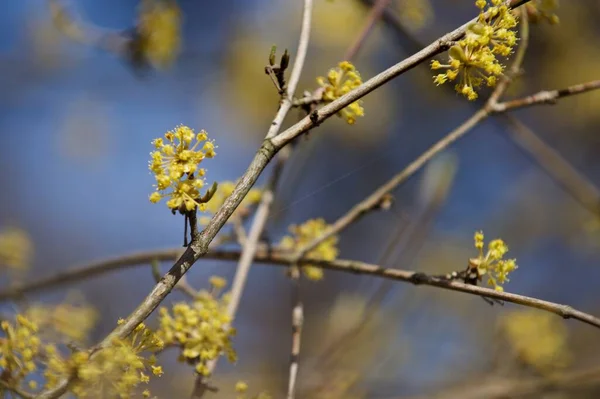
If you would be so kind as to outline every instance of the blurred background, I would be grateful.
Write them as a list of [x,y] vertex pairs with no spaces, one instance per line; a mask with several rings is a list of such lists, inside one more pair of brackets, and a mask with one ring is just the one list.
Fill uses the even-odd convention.
[[[237,179],[247,168],[277,109],[278,95],[264,70],[271,45],[289,49],[294,60],[303,2],[266,0],[178,1],[182,17],[181,50],[167,68],[137,68],[123,56],[72,40],[57,28],[47,3],[40,0],[5,1],[0,16],[0,168],[0,230],[22,229],[30,239],[31,265],[27,271],[5,271],[1,283],[36,280],[77,264],[141,250],[182,246],[182,218],[147,200],[154,182],[147,169],[152,140],[181,123],[208,133],[218,144],[217,157],[207,162],[207,182]],[[491,307],[479,298],[458,293],[327,271],[323,282],[302,281],[301,294],[306,308],[297,398],[551,398],[592,398],[600,396],[600,332],[589,326],[511,304]],[[600,219],[567,194],[512,138],[510,129],[501,119],[489,118],[396,191],[392,210],[369,214],[340,235],[340,258],[380,263],[386,266],[441,274],[463,269],[474,255],[473,232],[482,229],[488,239],[503,237],[519,265],[505,290],[569,305],[593,314],[600,314]],[[434,86],[428,67],[418,67],[364,98],[365,117],[352,126],[335,117],[297,141],[285,170],[267,226],[268,238],[277,243],[290,226],[319,216],[331,223],[472,114],[477,108],[447,88]],[[258,265],[252,270],[236,321],[238,361],[235,366],[221,360],[214,381],[222,390],[212,398],[233,398],[233,384],[246,379],[252,389],[282,398],[287,386],[291,319],[291,285],[282,268]],[[511,98],[597,79],[600,66],[599,27],[600,3],[593,0],[560,3],[560,25],[533,24],[523,75],[506,94]],[[513,113],[592,182],[600,186],[600,93],[593,92],[560,100],[556,105],[527,108]],[[98,342],[144,298],[154,284],[149,267],[142,266],[27,296],[33,303],[58,304],[76,291],[99,315],[87,342]],[[338,63],[366,21],[370,3],[357,0],[315,0],[313,27],[308,56],[297,94],[317,88],[316,78]],[[415,41],[428,43],[476,15],[472,0],[393,0],[389,7]],[[407,38],[380,21],[353,62],[365,80],[413,53]],[[87,24],[115,33],[132,30],[139,8],[138,0],[69,0],[69,10]],[[188,398],[194,379],[193,368],[176,362],[176,353],[166,353],[161,360],[167,372],[152,389],[159,397]],[[201,260],[188,272],[189,283],[198,288],[206,287],[211,274],[232,279],[236,263]],[[285,124],[293,124],[303,113],[292,109]],[[182,293],[173,292],[166,301],[183,300]],[[16,304],[2,303],[2,312],[10,312]]]

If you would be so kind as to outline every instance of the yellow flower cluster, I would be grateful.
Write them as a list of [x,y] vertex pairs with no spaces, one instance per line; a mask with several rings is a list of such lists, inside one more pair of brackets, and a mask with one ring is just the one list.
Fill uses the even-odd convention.
[[469,26],[464,38],[448,50],[449,61],[446,65],[436,60],[432,61],[431,67],[433,70],[446,69],[446,72],[434,76],[434,81],[438,86],[448,81],[453,81],[460,75],[459,81],[455,86],[456,91],[471,100],[475,100],[478,96],[475,89],[481,86],[484,82],[491,87],[496,85],[497,77],[502,75],[504,68],[497,59],[496,55],[506,56],[510,55],[517,40],[514,28],[517,26],[517,18],[505,4],[502,0],[489,0],[492,5],[488,4],[488,0],[477,0],[474,4],[481,9],[478,20]]
[[[331,102],[344,95],[359,86],[363,83],[360,74],[355,68],[353,64],[348,61],[343,61],[339,63],[337,68],[331,69],[327,75],[327,78],[323,77],[318,77],[317,82],[324,90],[322,100],[325,102]],[[362,106],[362,100],[357,100],[340,111],[338,115],[346,119],[348,124],[355,124],[356,118],[364,116],[364,110]]]
[[14,270],[23,270],[30,267],[33,250],[33,245],[27,233],[20,229],[12,227],[11,228],[7,228],[0,232],[0,268],[5,267]]
[[[294,225],[290,226],[289,231],[293,234],[284,236],[279,244],[280,248],[285,251],[296,251],[309,243],[314,239],[322,235],[325,230],[329,227],[323,218],[309,220],[299,226]],[[332,236],[321,243],[307,254],[308,258],[320,259],[329,261],[337,259],[338,254],[337,246],[338,240],[337,236]],[[323,279],[323,271],[320,267],[311,265],[304,265],[302,268],[304,275],[311,280],[317,281]]]
[[[98,352],[91,359],[86,352],[75,352],[68,359],[63,358],[56,347],[50,344],[46,348],[48,366],[44,374],[49,388],[53,387],[63,378],[71,373],[76,372],[77,378],[70,391],[79,398],[130,398],[137,390],[140,385],[149,383],[150,375],[159,376],[163,374],[162,367],[157,365],[155,356],[151,355],[146,359],[144,352],[154,353],[163,349],[165,344],[159,337],[141,322],[127,339],[115,339],[112,345]],[[142,393],[143,397],[147,398],[151,395],[149,390],[145,389]],[[124,320],[119,320],[120,325]]]
[[[232,193],[235,187],[236,183],[229,181],[222,181],[218,186],[216,191],[210,200],[206,205],[205,211],[212,214],[217,212],[222,206],[225,201]],[[233,222],[236,217],[245,217],[249,212],[250,208],[260,202],[262,195],[262,190],[260,189],[252,188],[232,215],[227,221],[229,223]],[[211,218],[203,217],[198,221],[204,225],[208,224]]]
[[224,279],[218,278],[211,278],[212,292],[202,291],[192,303],[181,302],[174,304],[171,311],[164,307],[159,310],[159,328],[157,332],[166,345],[174,345],[181,348],[180,361],[185,361],[191,364],[195,364],[195,369],[199,374],[207,376],[210,372],[207,366],[208,362],[222,355],[226,355],[231,362],[236,362],[236,354],[232,346],[231,339],[235,334],[235,329],[227,327],[232,319],[227,315],[228,295],[219,295],[220,290],[224,285]]
[[179,52],[181,44],[181,13],[179,8],[174,0],[142,0],[141,5],[137,30],[139,38],[140,51],[143,55],[155,68],[163,69],[171,65],[176,58]]
[[568,349],[568,331],[566,325],[558,318],[552,314],[535,310],[511,311],[500,320],[500,328],[506,335],[507,339],[521,361],[543,373],[548,373],[567,366],[571,359],[571,355]]
[[[30,374],[37,370],[36,360],[40,353],[41,341],[38,335],[38,326],[22,315],[17,314],[16,319],[14,324],[5,320],[0,323],[2,336],[0,336],[0,373],[4,382],[9,386],[19,388],[23,380]],[[4,390],[0,387],[0,394]]]
[[396,2],[398,10],[398,18],[408,27],[413,30],[418,30],[430,23],[433,18],[433,9],[430,0],[399,0]]
[[[235,386],[235,390],[237,394],[236,399],[247,399],[246,392],[247,394],[248,388],[248,384],[244,381],[238,381]],[[271,399],[271,397],[267,392],[262,392],[257,395],[252,397],[254,399]]]
[[198,166],[206,158],[212,158],[216,155],[214,142],[209,140],[206,132],[202,131],[197,134],[189,127],[181,125],[165,134],[164,139],[158,138],[153,141],[156,151],[151,152],[151,160],[148,167],[155,176],[156,182],[156,191],[150,195],[150,201],[156,203],[165,197],[169,198],[167,205],[174,213],[177,209],[181,212],[192,211],[198,208],[203,211],[206,207],[205,203],[209,198],[201,197],[200,192],[205,183],[203,177],[206,171]]
[[89,333],[96,323],[99,317],[98,313],[93,307],[84,305],[76,305],[64,302],[57,305],[34,304],[26,310],[25,316],[39,326],[40,333],[45,340],[82,343],[87,339]]
[[484,255],[484,236],[482,232],[476,232],[474,236],[475,246],[478,250],[479,254],[477,258],[470,259],[470,264],[477,267],[478,275],[482,276],[487,274],[488,278],[487,283],[498,291],[503,291],[503,284],[509,281],[508,274],[512,272],[518,268],[516,264],[516,259],[503,259],[504,255],[508,252],[508,248],[502,239],[496,239],[489,242],[487,251]]
[[554,12],[559,6],[559,0],[535,0],[525,4],[529,19],[534,23],[537,23],[543,20],[547,21],[551,24],[559,24],[559,18]]

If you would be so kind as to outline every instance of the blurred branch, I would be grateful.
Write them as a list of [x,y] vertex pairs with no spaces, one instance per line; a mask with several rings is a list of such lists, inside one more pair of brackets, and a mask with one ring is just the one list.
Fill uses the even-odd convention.
[[523,98],[502,102],[495,105],[494,112],[503,112],[518,108],[522,108],[540,104],[555,104],[558,99],[561,98],[579,94],[598,89],[600,88],[600,80],[596,80],[588,82],[574,85],[558,90],[545,90]]
[[452,399],[456,398],[467,399],[497,399],[525,397],[535,395],[539,395],[544,392],[565,390],[570,389],[579,389],[588,386],[592,386],[600,384],[600,368],[594,368],[590,369],[561,373],[548,377],[544,377],[525,380],[516,378],[512,379],[492,378],[480,380],[476,382],[470,381],[461,387],[452,389],[445,388],[440,393],[415,397],[407,397],[399,399]]
[[503,115],[511,127],[509,134],[512,141],[552,176],[553,179],[568,193],[584,207],[596,215],[600,215],[600,191],[597,187],[581,174],[555,150],[542,140],[528,127],[518,119],[510,115]]
[[[290,147],[286,147],[280,152],[272,174],[262,195],[260,203],[255,213],[249,233],[245,240],[232,285],[227,311],[230,320],[234,320],[247,280],[248,274],[258,248],[259,242],[265,228],[271,209],[274,198],[274,193],[279,181],[282,170],[291,153]],[[292,100],[299,81],[306,57],[310,36],[313,0],[304,0],[301,32],[295,61],[291,73],[289,82],[286,86],[284,94],[278,111],[266,134],[266,140],[275,137],[278,133],[285,118],[292,106]],[[195,384],[191,398],[201,398],[207,390],[206,376],[197,375]],[[219,356],[207,364],[209,375],[212,374],[218,362]],[[224,329],[228,329],[231,325],[225,325]]]
[[[474,18],[466,24],[443,36],[420,51],[375,76],[351,91],[319,109],[278,135],[271,138],[266,137],[246,171],[238,182],[232,193],[225,201],[222,207],[218,210],[202,232],[195,235],[190,244],[168,272],[131,314],[96,346],[90,350],[91,356],[111,344],[115,338],[123,338],[129,335],[139,323],[145,320],[167,296],[181,278],[199,258],[208,252],[209,245],[255,183],[264,169],[278,151],[297,137],[318,125],[350,104],[438,53],[449,48],[452,42],[462,37],[469,25],[478,19]],[[37,399],[52,399],[57,398],[66,392],[73,377],[60,380],[54,387],[39,394]],[[525,3],[529,0],[512,0],[509,4],[512,8]]]
[[359,50],[362,46],[375,25],[377,21],[379,21],[384,12],[386,8],[391,2],[391,0],[376,0],[371,8],[369,13],[367,17],[367,21],[360,32],[357,36],[352,44],[347,50],[342,60],[349,60],[355,57]]
[[25,399],[33,399],[35,395],[24,391],[17,387],[14,387],[9,384],[5,381],[1,379],[0,380],[0,393],[5,393],[2,391],[7,391],[17,395],[22,398]]
[[290,361],[287,399],[294,399],[299,365],[299,359],[301,344],[301,337],[304,318],[303,307],[300,295],[300,269],[297,263],[291,266],[290,275],[293,284],[292,291],[292,344]]
[[[569,306],[520,295],[496,291],[492,289],[462,283],[454,281],[448,281],[417,272],[399,269],[386,268],[379,265],[350,260],[341,260],[327,261],[310,258],[304,258],[298,261],[299,265],[309,264],[321,267],[328,270],[347,272],[362,275],[366,275],[410,283],[417,285],[427,285],[449,290],[462,292],[474,295],[487,297],[547,311],[558,315],[566,319],[572,318],[600,328],[600,319],[586,313],[576,310]],[[85,273],[91,269],[83,267],[72,272],[78,275],[76,279],[72,277],[59,283],[49,284],[45,281],[41,281],[28,286],[16,287],[0,294],[0,298],[4,300],[21,296],[25,292],[32,292],[31,286],[43,287],[46,289],[58,287],[66,282],[72,282],[91,276]],[[288,252],[270,251],[261,248],[256,252],[255,262],[288,267],[293,261],[295,255]],[[120,267],[124,268],[142,264],[148,264],[154,259],[165,259],[171,257],[178,249],[169,249],[160,251],[150,251],[122,258],[127,259],[132,263],[120,262]],[[241,255],[241,251],[232,251],[214,250],[206,253],[204,259],[227,260],[238,260]],[[92,265],[95,276],[101,274],[100,268],[101,262],[96,262]],[[115,259],[108,260],[106,271],[115,270]]]

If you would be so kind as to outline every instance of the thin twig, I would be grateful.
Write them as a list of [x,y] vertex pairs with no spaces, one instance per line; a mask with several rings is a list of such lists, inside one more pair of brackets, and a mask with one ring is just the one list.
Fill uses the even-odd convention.
[[304,319],[303,306],[300,294],[300,269],[298,264],[294,264],[290,269],[290,277],[292,281],[292,342],[289,372],[287,399],[294,399],[295,395],[298,371],[299,367],[299,359],[301,344],[302,331]]
[[[592,315],[576,310],[569,306],[541,300],[536,298],[496,291],[488,288],[465,284],[459,282],[443,280],[413,271],[389,268],[363,262],[350,260],[343,260],[325,261],[320,259],[304,258],[298,261],[299,265],[311,264],[329,270],[339,271],[382,278],[411,283],[417,285],[427,285],[460,292],[497,299],[543,310],[559,315],[564,318],[572,318],[600,328],[600,320]],[[255,260],[258,263],[288,267],[294,261],[294,254],[278,251],[269,251],[261,249],[256,253]],[[136,263],[126,264],[121,261],[121,268],[142,264],[149,264],[151,260],[171,256],[175,249],[152,252],[146,252],[146,258],[138,257]],[[238,260],[241,255],[241,251],[212,250],[205,255],[205,259],[230,260]],[[5,299],[16,295],[5,292],[0,297]],[[98,268],[99,262],[94,263],[95,275],[99,275]],[[81,277],[85,276],[85,271],[80,269],[77,274]],[[134,260],[132,256],[124,257],[125,259]],[[113,266],[106,270],[114,270]],[[53,289],[59,286],[54,284]],[[50,288],[47,284],[45,288]]]
[[[233,281],[227,313],[231,320],[234,319],[246,284],[248,275],[269,216],[274,198],[274,193],[279,181],[283,167],[289,158],[291,150],[287,147],[279,153],[278,159],[268,183],[265,188],[253,219],[248,236],[246,237]],[[269,139],[278,135],[282,123],[292,106],[292,101],[304,64],[306,57],[310,35],[313,0],[304,0],[302,24],[297,53],[287,86],[278,111],[265,137]],[[198,374],[194,387],[191,398],[202,398],[207,389],[206,377]],[[219,358],[218,357],[208,363],[208,370],[210,376],[216,367]],[[228,330],[229,325],[223,327]]]
[[285,95],[281,102],[280,108],[268,131],[266,138],[270,139],[276,136],[279,132],[282,123],[292,106],[293,97],[296,90],[305,61],[310,37],[311,18],[312,10],[312,0],[304,0],[304,6],[301,31],[296,57],[290,76]]
[[596,215],[600,215],[600,190],[579,172],[556,151],[546,143],[521,121],[511,115],[502,115],[506,120],[511,128],[508,133],[510,140],[528,155],[546,171],[552,175],[554,181],[568,193],[585,208]]
[[579,94],[598,89],[600,88],[600,80],[595,80],[584,83],[576,84],[563,89],[555,90],[545,90],[525,97],[496,104],[494,108],[494,112],[504,112],[515,109],[527,107],[540,104],[555,104],[557,100],[561,98]]
[[343,60],[350,60],[355,57],[359,50],[374,27],[377,21],[379,21],[387,6],[390,4],[391,0],[376,0],[374,5],[371,8],[366,21],[362,29],[352,44],[347,50],[344,56]]

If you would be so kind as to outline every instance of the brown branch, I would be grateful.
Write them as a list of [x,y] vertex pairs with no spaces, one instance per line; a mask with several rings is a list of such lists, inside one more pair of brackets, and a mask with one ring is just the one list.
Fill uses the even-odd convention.
[[[325,269],[383,278],[410,283],[417,285],[427,285],[449,290],[497,299],[543,310],[556,314],[566,319],[572,318],[600,328],[600,319],[586,313],[574,309],[569,306],[545,301],[539,299],[505,292],[501,292],[482,287],[455,282],[449,282],[417,272],[399,269],[386,268],[373,264],[350,260],[323,261],[319,259],[305,258],[299,261],[299,265],[309,264],[321,267]],[[293,262],[294,254],[278,251],[269,251],[261,249],[256,253],[255,262],[288,267]],[[140,263],[127,264],[121,261],[121,267],[129,267],[139,264],[149,264],[152,260],[171,256],[176,249],[168,249],[162,251],[146,252],[144,259],[139,253],[136,257],[130,256],[124,257],[131,261],[135,260]],[[207,253],[205,259],[230,260],[237,260],[241,255],[240,251],[231,251],[215,250]],[[94,262],[94,275],[98,275],[100,262]],[[85,278],[85,272],[82,268],[77,271],[79,278]],[[4,292],[0,297],[4,298],[15,296],[13,291],[11,296]],[[108,267],[106,271],[116,270],[114,267]],[[59,286],[54,284],[53,289]],[[46,289],[51,287],[46,284]],[[106,265],[112,265],[112,261]],[[71,283],[75,279],[69,279]],[[37,287],[42,284],[36,283]]]
[[355,40],[352,44],[347,50],[342,60],[350,60],[355,57],[359,50],[363,45],[366,39],[374,27],[377,21],[379,21],[387,6],[390,4],[391,0],[376,0],[369,13],[366,21],[362,29],[355,39]]
[[523,98],[502,102],[495,105],[494,112],[505,112],[511,110],[542,104],[555,104],[558,99],[583,93],[594,90],[600,89],[600,80],[595,80],[584,83],[576,84],[563,89],[547,90],[539,92]]

